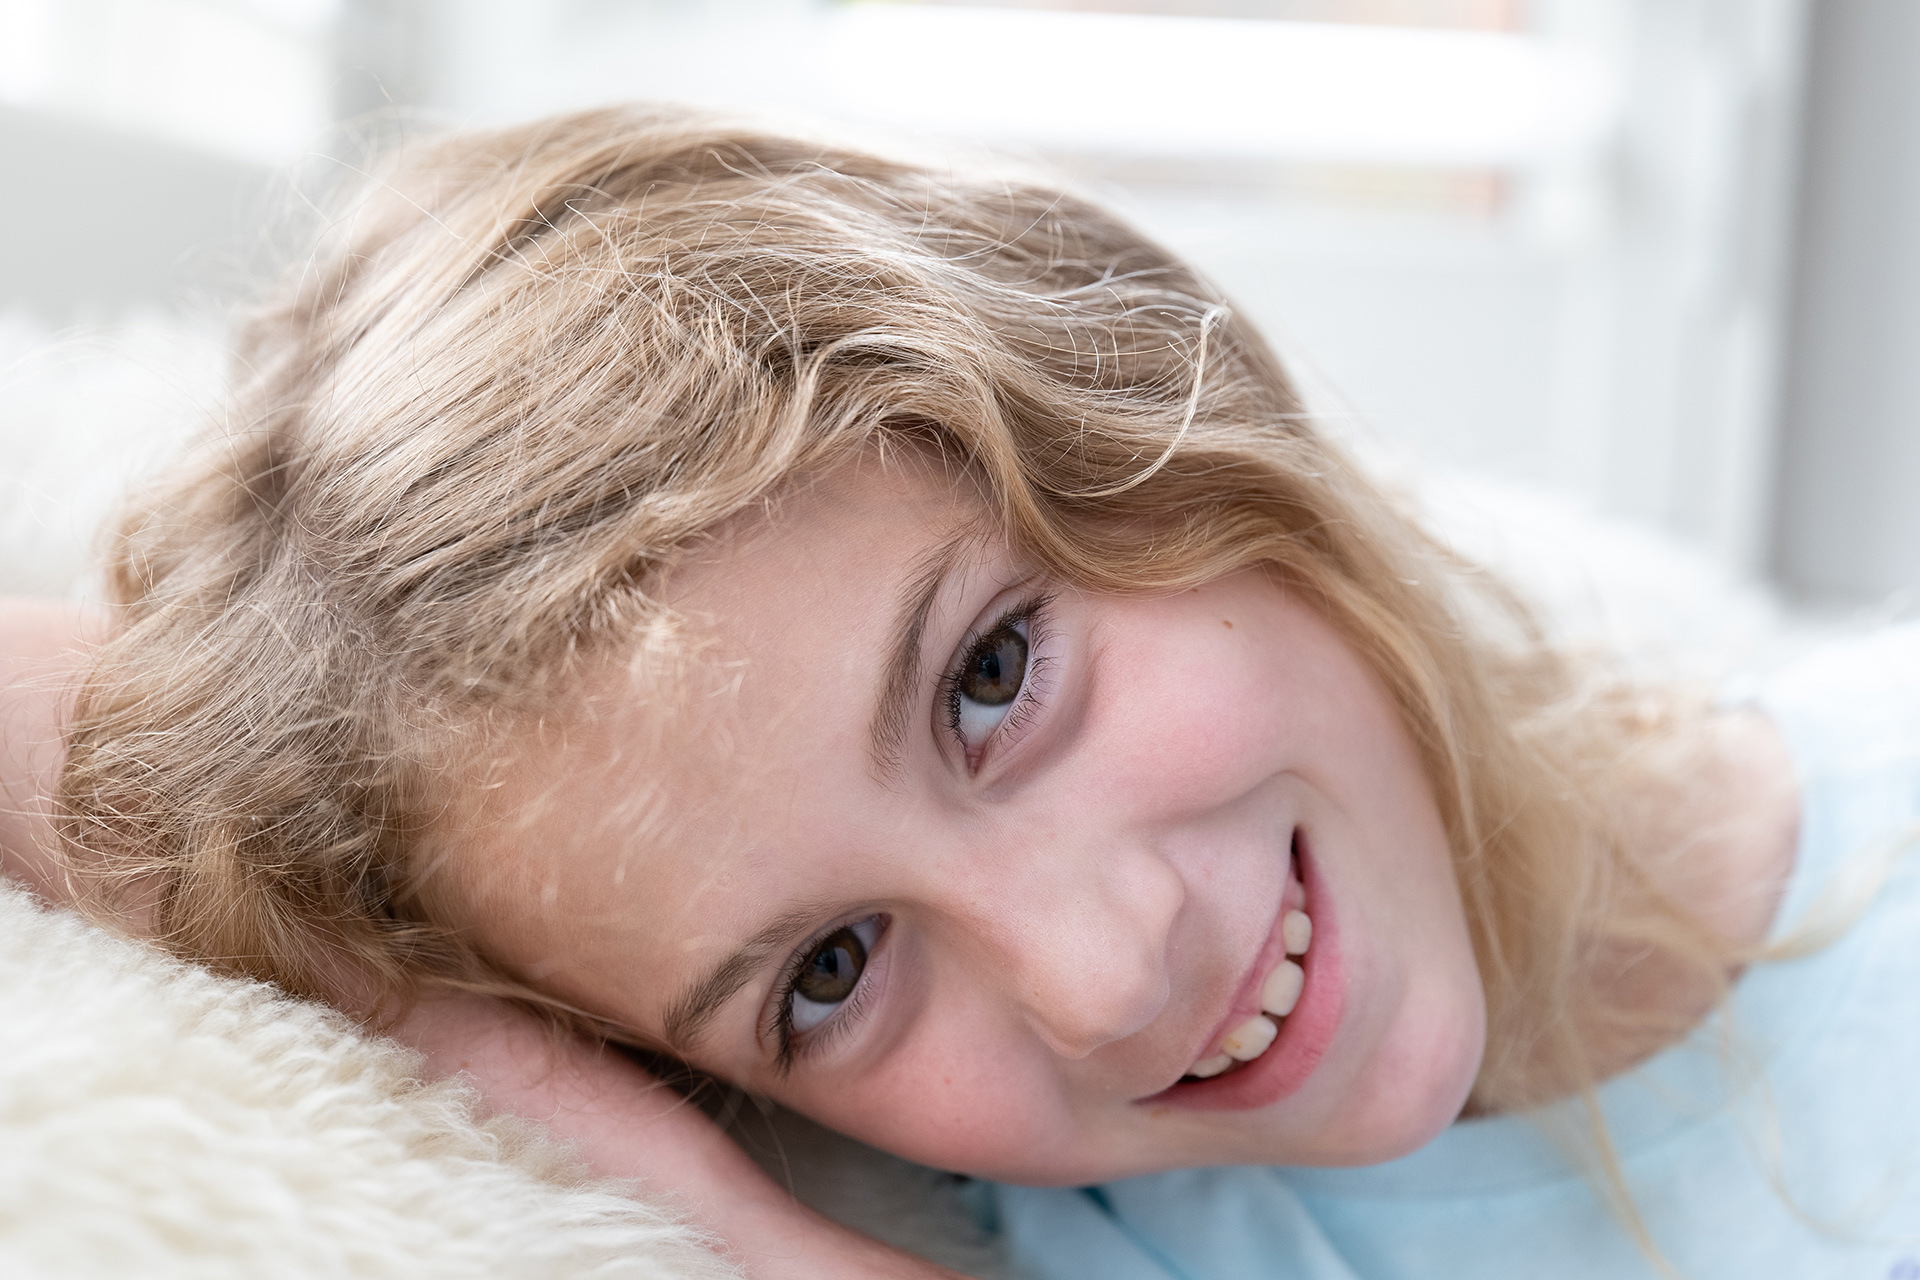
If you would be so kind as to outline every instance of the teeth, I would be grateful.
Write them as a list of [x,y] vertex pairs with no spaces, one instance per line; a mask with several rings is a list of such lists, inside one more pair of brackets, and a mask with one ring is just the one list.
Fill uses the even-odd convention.
[[1306,953],[1310,945],[1312,934],[1312,921],[1306,913],[1298,910],[1289,910],[1283,918],[1281,927],[1286,952],[1290,955],[1300,955]]
[[1280,963],[1267,978],[1262,990],[1261,1007],[1265,1013],[1278,1017],[1285,1017],[1292,1012],[1299,999],[1304,983],[1304,972],[1301,966],[1289,960]]
[[1270,1046],[1278,1033],[1278,1028],[1272,1021],[1263,1016],[1256,1015],[1233,1029],[1227,1036],[1222,1045],[1223,1053],[1237,1061],[1249,1061],[1258,1057]]
[[1186,1074],[1192,1077],[1205,1079],[1220,1074],[1233,1064],[1235,1059],[1224,1052],[1194,1064]]
[[[1220,1075],[1236,1063],[1255,1060],[1270,1047],[1279,1032],[1274,1019],[1286,1017],[1294,1011],[1303,990],[1305,976],[1303,968],[1292,960],[1283,959],[1267,977],[1262,987],[1261,1006],[1265,1016],[1256,1015],[1234,1028],[1223,1041],[1220,1053],[1195,1063],[1185,1074],[1186,1078],[1205,1079]],[[1311,945],[1312,921],[1305,912],[1289,909],[1282,918],[1281,931],[1285,950],[1291,957],[1305,954]]]

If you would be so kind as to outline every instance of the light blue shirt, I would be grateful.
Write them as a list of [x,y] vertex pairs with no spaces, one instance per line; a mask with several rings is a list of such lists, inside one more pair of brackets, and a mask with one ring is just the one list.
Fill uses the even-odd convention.
[[[1732,1053],[1724,1013],[1598,1093],[1635,1204],[1657,1246],[1685,1280],[1920,1280],[1920,887],[1919,856],[1903,858],[1866,913],[1832,945],[1806,958],[1757,966],[1737,982],[1731,1002]],[[1458,1122],[1422,1150],[1392,1163],[1360,1169],[1226,1168],[1187,1170],[1081,1189],[992,1188],[991,1206],[1019,1267],[1047,1280],[1341,1280],[1650,1277],[1658,1274],[1581,1168],[1580,1143],[1556,1146],[1547,1133],[1582,1134],[1585,1113],[1569,1102],[1528,1117],[1506,1116]],[[1766,681],[1755,699],[1784,732],[1802,785],[1801,842],[1773,937],[1789,936],[1827,890],[1913,835],[1920,820],[1920,627],[1905,627],[1832,647]]]

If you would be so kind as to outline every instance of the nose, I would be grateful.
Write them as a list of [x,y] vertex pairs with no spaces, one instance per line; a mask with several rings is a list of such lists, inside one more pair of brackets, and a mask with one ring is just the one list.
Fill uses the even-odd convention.
[[1173,925],[1187,899],[1186,885],[1177,870],[1151,849],[1118,841],[1092,840],[1072,850],[1047,841],[1023,850],[997,898],[1004,905],[997,938],[1010,994],[1036,1034],[1058,1055],[1076,1060],[1144,1028],[1165,1008],[1171,989],[1168,962]]

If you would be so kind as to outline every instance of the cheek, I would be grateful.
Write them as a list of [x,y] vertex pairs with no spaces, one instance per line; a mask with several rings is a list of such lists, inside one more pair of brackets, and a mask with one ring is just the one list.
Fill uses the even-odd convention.
[[945,1027],[916,1027],[916,1035],[874,1069],[841,1083],[826,1078],[802,1091],[778,1090],[774,1096],[818,1122],[919,1164],[977,1176],[1047,1181],[1052,1162],[1069,1159],[1076,1133],[1053,1076],[1023,1053],[1031,1051],[1010,1032],[997,1035],[957,1022]]
[[1411,1003],[1369,1070],[1358,1077],[1359,1087],[1347,1107],[1339,1163],[1374,1163],[1398,1158],[1424,1145],[1458,1117],[1477,1074],[1485,1047],[1485,1008],[1476,973],[1470,964],[1449,966],[1450,972],[1414,987]]
[[1115,627],[1117,637],[1102,648],[1095,666],[1098,684],[1088,696],[1092,712],[1086,727],[1086,755],[1099,759],[1100,769],[1092,780],[1108,801],[1133,810],[1142,799],[1156,798],[1173,811],[1206,811],[1275,771],[1297,718],[1298,699],[1289,698],[1270,645],[1263,645],[1254,618],[1226,628],[1219,609],[1187,608],[1178,615]]

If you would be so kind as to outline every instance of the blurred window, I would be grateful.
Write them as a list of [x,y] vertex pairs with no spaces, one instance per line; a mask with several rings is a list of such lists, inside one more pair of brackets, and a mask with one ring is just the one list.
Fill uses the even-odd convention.
[[0,102],[244,159],[277,162],[318,135],[329,123],[334,81],[332,35],[340,0],[0,0]]
[[[1481,220],[1508,213],[1517,200],[1564,222],[1595,223],[1594,182],[1578,180],[1610,140],[1619,115],[1618,71],[1606,49],[1523,30],[1523,6],[1512,0],[951,0],[852,0],[833,6],[821,77],[833,111],[936,134],[1037,149],[1056,165],[1090,178],[1191,189],[1224,189],[1285,203],[1361,206]],[[1522,200],[1550,172],[1557,199]]]
[[1522,30],[1524,0],[918,0],[925,4],[1115,13],[1435,27],[1495,31]]

